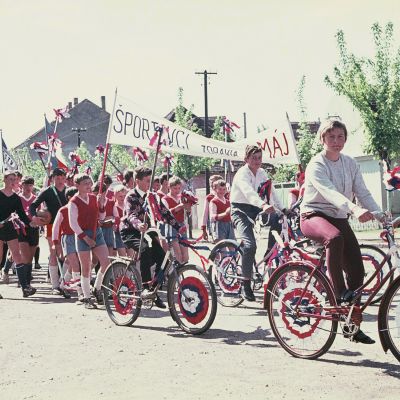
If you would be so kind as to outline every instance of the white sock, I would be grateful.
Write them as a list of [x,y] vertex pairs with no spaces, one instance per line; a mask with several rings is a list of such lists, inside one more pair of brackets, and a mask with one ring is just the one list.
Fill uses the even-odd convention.
[[71,280],[73,275],[67,270],[64,275],[64,281],[67,282]]
[[59,278],[58,267],[49,265],[49,267],[50,281],[53,289],[55,289],[59,287]]
[[94,286],[96,290],[100,290],[102,285],[104,274],[99,270],[97,274]]
[[90,278],[88,277],[81,276],[81,286],[83,293],[85,299],[89,299],[91,297],[90,290]]
[[[78,283],[78,280],[81,280],[81,276],[80,272],[72,272],[72,279]],[[76,286],[78,295],[82,295],[83,294],[82,289],[82,287],[78,286]]]

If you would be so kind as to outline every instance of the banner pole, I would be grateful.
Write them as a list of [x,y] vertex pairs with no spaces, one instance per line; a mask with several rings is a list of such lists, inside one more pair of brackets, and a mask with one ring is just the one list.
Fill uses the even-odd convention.
[[111,132],[112,127],[113,117],[114,114],[117,95],[117,87],[115,90],[114,102],[113,105],[112,114],[110,115],[108,131],[106,142],[106,146],[105,148],[103,164],[99,182],[99,194],[102,194],[103,190],[103,184],[105,172],[109,149],[109,140]]
[[296,143],[293,130],[289,117],[288,113],[286,112],[287,121],[289,126],[289,131],[290,129],[291,137],[294,145],[295,153],[296,151],[297,164],[301,164],[299,156],[297,149]]
[[3,146],[2,129],[0,129],[0,147],[1,145],[0,152],[0,157],[1,169],[1,173],[4,173],[4,161]]

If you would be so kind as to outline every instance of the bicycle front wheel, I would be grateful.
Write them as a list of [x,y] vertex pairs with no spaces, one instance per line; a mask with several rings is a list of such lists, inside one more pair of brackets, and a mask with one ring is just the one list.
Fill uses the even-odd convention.
[[378,315],[379,331],[385,350],[389,349],[399,362],[400,360],[400,277],[397,277],[389,287],[388,291],[384,296],[380,306]]
[[321,272],[316,270],[310,281],[310,276],[314,268],[310,265],[297,260],[282,265],[272,276],[267,286],[266,303],[270,325],[273,332],[280,345],[292,356],[307,359],[314,359],[319,357],[329,350],[335,338],[338,323],[332,319],[322,319],[327,316],[327,308],[336,305],[334,293],[327,279]]
[[241,282],[240,278],[241,272],[241,266],[242,254],[239,245],[230,240],[223,240],[216,245],[213,249],[212,265],[209,270],[209,276],[215,288],[218,303],[226,307],[235,307],[239,305],[244,301],[241,295]]
[[215,319],[217,308],[217,298],[215,289],[208,276],[200,267],[189,264],[177,267],[176,271],[171,273],[169,280],[167,289],[168,303],[171,315],[181,329],[185,332],[198,335],[203,333],[209,329]]
[[108,268],[105,273],[102,287],[104,295],[104,299],[107,312],[112,321],[117,325],[122,326],[130,326],[138,317],[140,313],[142,302],[140,298],[140,293],[141,285],[139,275],[132,264],[128,265],[123,262],[115,261]]
[[[372,274],[375,273],[381,263],[386,255],[387,254],[378,247],[373,245],[369,245],[361,244],[360,248],[362,256],[365,274],[364,281],[367,281]],[[388,259],[381,270],[370,284],[363,290],[361,299],[363,304],[367,299],[371,293],[378,289],[383,277],[392,269],[392,264],[390,259]],[[379,303],[388,286],[393,280],[393,274],[390,278],[377,293],[371,303],[372,304]]]

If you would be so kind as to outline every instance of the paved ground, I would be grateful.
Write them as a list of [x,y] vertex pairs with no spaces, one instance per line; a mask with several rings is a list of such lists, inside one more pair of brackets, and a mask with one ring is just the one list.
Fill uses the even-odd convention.
[[[282,350],[271,333],[266,314],[261,307],[261,296],[257,304],[245,304],[235,309],[219,307],[216,319],[211,329],[200,337],[189,336],[180,331],[166,311],[144,310],[132,328],[115,327],[104,310],[92,311],[75,304],[74,299],[67,300],[49,295],[49,285],[44,283],[45,273],[42,269],[36,276],[34,282],[39,291],[33,298],[22,299],[13,277],[11,285],[0,285],[0,291],[6,299],[0,301],[2,328],[0,332],[0,400],[38,399],[42,400],[83,399],[138,399],[147,397],[165,399],[330,399],[344,398],[398,399],[400,386],[400,365],[392,355],[383,352],[379,343],[369,346],[352,343],[338,336],[330,352],[317,361],[306,361],[293,358]],[[372,306],[365,319],[363,329],[378,341],[376,320],[377,306]]]

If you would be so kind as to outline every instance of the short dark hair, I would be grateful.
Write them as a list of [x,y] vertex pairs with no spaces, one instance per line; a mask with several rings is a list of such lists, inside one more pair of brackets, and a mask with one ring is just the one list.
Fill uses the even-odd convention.
[[24,177],[23,176],[21,172],[17,170],[16,172],[15,170],[15,173],[16,177],[20,178]]
[[126,169],[123,174],[123,184],[126,185],[127,185],[130,180],[130,179],[134,178],[134,171],[131,169]]
[[166,173],[162,173],[160,176],[160,183],[161,185],[165,182],[163,181],[168,181],[168,174]]
[[136,167],[134,171],[136,179],[141,180],[146,177],[152,175],[152,171],[151,169],[147,167],[139,166],[140,167]]
[[87,179],[92,180],[91,176],[88,175],[83,173],[79,173],[74,176],[74,182],[75,184],[79,184],[83,181]]
[[153,180],[153,184],[155,182],[159,182],[160,184],[160,177],[159,176],[155,176]]
[[111,176],[109,175],[104,175],[103,183],[106,185],[111,185],[113,182],[113,180]]
[[7,170],[9,171],[5,171],[3,174],[3,177],[6,178],[11,175],[17,176],[16,173],[16,171],[12,170]]
[[75,195],[78,191],[79,190],[75,187],[70,187],[66,189],[65,194],[67,200],[68,200]]
[[34,184],[34,178],[30,176],[26,176],[22,178],[21,183],[22,184]]
[[64,169],[60,168],[56,168],[52,171],[51,176],[51,177],[58,176],[66,176],[66,171]]

